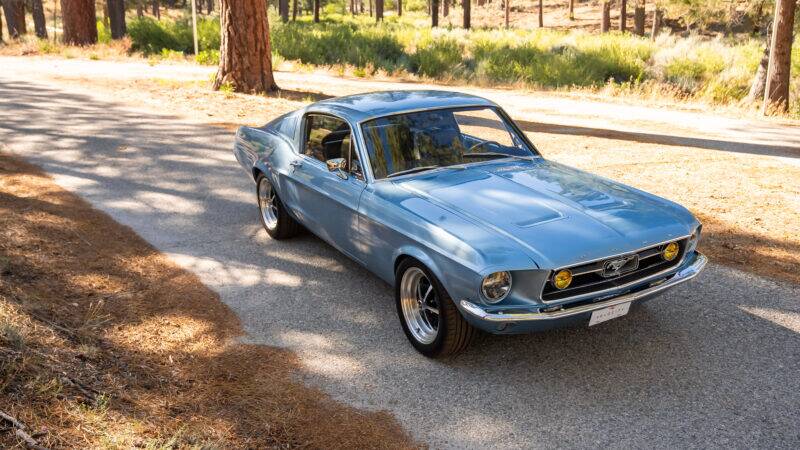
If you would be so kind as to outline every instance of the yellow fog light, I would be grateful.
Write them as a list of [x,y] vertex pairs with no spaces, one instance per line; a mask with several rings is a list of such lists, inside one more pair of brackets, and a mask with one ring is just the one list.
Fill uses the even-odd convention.
[[568,270],[561,270],[555,274],[553,278],[553,282],[554,286],[558,289],[564,289],[568,287],[571,283],[572,279],[572,273]]
[[678,243],[672,242],[665,246],[661,253],[664,260],[668,261],[672,261],[676,258],[678,254],[680,249]]

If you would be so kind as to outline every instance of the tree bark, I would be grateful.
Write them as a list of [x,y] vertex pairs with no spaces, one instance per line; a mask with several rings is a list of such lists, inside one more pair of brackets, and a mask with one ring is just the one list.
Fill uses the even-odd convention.
[[611,23],[610,15],[611,9],[611,1],[603,1],[601,8],[601,25],[600,29],[601,33],[606,33],[610,31]]
[[289,0],[278,0],[278,6],[279,12],[282,22],[286,23],[289,19]]
[[110,24],[110,28],[112,39],[122,39],[127,33],[125,13],[125,0],[107,0],[107,6],[109,14]]
[[144,8],[142,4],[141,3],[137,3],[136,9],[137,11],[137,17],[141,19],[142,18],[144,17]]
[[627,31],[627,0],[621,0],[620,7],[620,18],[619,29],[622,33]]
[[207,10],[206,10],[209,15],[214,11],[214,0],[207,0]]
[[776,111],[784,112],[788,110],[789,104],[790,76],[794,18],[797,5],[797,0],[777,0],[776,4],[772,38],[764,102],[762,110],[765,115]]
[[463,14],[463,28],[468,29],[471,27],[471,0],[462,0]]
[[[158,0],[153,0],[152,3],[152,13],[155,18],[156,16],[156,19],[160,20],[160,7]],[[194,0],[189,0],[192,1],[196,1]]]
[[510,25],[510,0],[504,0],[505,26],[506,29],[509,29]]
[[273,77],[268,19],[266,2],[262,0],[220,0],[221,45],[220,50],[220,63],[213,87],[217,90],[224,86],[231,86],[236,92],[262,93],[274,91],[278,89]]
[[298,12],[298,0],[292,0],[292,21],[296,21],[297,16]]
[[376,0],[375,3],[375,12],[376,22],[378,22],[383,21],[384,17],[384,0]]
[[66,44],[75,45],[90,45],[97,43],[97,33],[95,3],[94,0],[61,0],[63,36],[63,40]]
[[655,40],[659,33],[662,25],[663,17],[663,12],[660,8],[656,7],[654,11],[653,18],[653,23],[651,35],[651,40]]
[[575,20],[574,12],[575,0],[569,0],[569,20],[573,21],[574,20]]
[[42,0],[31,0],[31,11],[33,18],[34,23],[35,33],[37,37],[43,39],[47,39],[48,35],[46,27],[46,21],[43,7]]
[[544,27],[543,18],[543,0],[539,0],[538,5],[538,24],[539,28],[543,28]]
[[313,0],[313,19],[314,23],[319,23],[320,21],[320,0]]
[[431,24],[432,28],[434,28],[438,27],[439,11],[439,0],[431,0]]
[[645,0],[636,0],[635,8],[634,13],[634,34],[640,36],[644,36],[645,30]]
[[17,39],[20,35],[24,34],[24,10],[22,10],[22,18],[23,28],[21,28],[19,24],[20,10],[22,8],[23,4],[21,0],[2,0],[3,11],[5,16],[7,29],[10,40]]
[[766,88],[767,75],[768,71],[769,59],[771,43],[771,35],[768,33],[763,55],[747,97],[746,96],[745,103],[752,104],[763,101]]
[[[3,28],[3,12],[0,12],[0,43],[3,43],[4,41],[4,36],[3,38],[4,33]],[[1,7],[3,6],[1,1],[0,4],[0,9],[4,9]]]
[[397,13],[398,17],[401,17],[402,15],[403,10],[402,7],[402,0],[397,0]]

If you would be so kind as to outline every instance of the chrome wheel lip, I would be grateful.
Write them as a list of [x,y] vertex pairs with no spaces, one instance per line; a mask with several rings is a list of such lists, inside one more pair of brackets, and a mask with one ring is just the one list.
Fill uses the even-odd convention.
[[400,287],[400,304],[405,323],[410,333],[420,344],[432,344],[438,336],[440,321],[440,307],[439,300],[431,281],[420,268],[412,267],[405,271],[402,277]]
[[278,219],[278,211],[276,201],[276,194],[270,182],[265,178],[261,178],[258,187],[258,200],[260,212],[265,225],[268,229],[273,230],[277,227]]

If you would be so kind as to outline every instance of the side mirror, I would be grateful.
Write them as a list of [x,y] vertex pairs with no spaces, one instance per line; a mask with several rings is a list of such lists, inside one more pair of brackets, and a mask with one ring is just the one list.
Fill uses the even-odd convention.
[[334,158],[326,161],[327,168],[331,172],[336,172],[339,177],[343,179],[347,179],[348,177],[347,172],[346,174],[347,163],[345,158]]

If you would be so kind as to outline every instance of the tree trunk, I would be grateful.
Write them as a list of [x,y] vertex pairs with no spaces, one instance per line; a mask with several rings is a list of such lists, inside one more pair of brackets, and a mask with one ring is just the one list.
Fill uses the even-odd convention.
[[640,36],[644,36],[645,30],[645,0],[637,0],[635,5],[634,18],[634,34]]
[[[3,34],[4,36],[3,27],[3,12],[0,12],[0,43],[4,43],[4,41]],[[0,2],[0,9],[2,9],[2,2]]]
[[46,21],[43,7],[42,0],[31,0],[31,11],[33,18],[36,37],[43,39],[47,39],[48,35],[46,27]]
[[298,0],[292,0],[292,21],[296,21],[297,16],[298,12]]
[[510,24],[510,0],[504,0],[504,4],[505,22],[505,28],[509,30]]
[[439,11],[439,0],[431,0],[431,24],[432,28],[434,28],[438,27]]
[[378,22],[383,21],[384,17],[384,0],[376,0],[375,3],[375,12],[376,22]]
[[575,0],[569,0],[569,20],[573,21],[574,20],[575,20],[574,12]]
[[141,3],[137,3],[136,9],[137,11],[137,17],[141,19],[142,18],[144,17],[144,7]]
[[539,0],[538,5],[538,24],[539,28],[540,28],[544,27],[543,20],[543,0]]
[[95,3],[94,0],[61,0],[62,17],[63,37],[64,43],[72,45],[90,45],[97,43],[97,33]]
[[797,4],[797,0],[777,0],[776,4],[773,31],[764,102],[762,111],[765,115],[776,111],[784,112],[788,110],[789,104],[790,76],[794,18]]
[[654,10],[653,19],[653,23],[651,35],[651,40],[655,40],[659,33],[662,25],[663,17],[663,11],[658,7]]
[[220,0],[221,45],[220,50],[220,63],[213,88],[217,90],[224,86],[231,86],[236,92],[261,93],[274,91],[278,89],[273,77],[268,19],[266,2],[262,0]]
[[107,0],[107,7],[109,12],[110,28],[112,39],[122,39],[127,32],[125,13],[125,4],[124,0]]
[[763,101],[766,88],[767,75],[768,71],[769,59],[771,43],[770,34],[767,35],[767,37],[764,52],[749,92],[745,100],[746,103],[751,104]]
[[402,0],[397,0],[397,13],[398,17],[401,17],[402,15],[403,10],[402,9]]
[[[159,4],[158,0],[153,0],[152,3],[152,13],[155,18],[156,16],[156,19],[160,20],[160,11]],[[192,0],[190,1],[194,1],[196,0]]]
[[282,22],[286,23],[289,19],[289,0],[278,0],[278,7]]
[[621,0],[620,7],[620,19],[619,30],[623,33],[627,31],[627,0]]
[[611,1],[603,1],[602,4],[601,29],[601,33],[605,33],[609,32],[611,25],[610,13],[611,13]]
[[207,0],[207,14],[212,14],[214,10],[214,0]]
[[[17,39],[22,34],[24,34],[24,29],[21,29],[18,23],[20,14],[19,11],[23,4],[21,0],[2,0],[3,11],[5,16],[8,33],[10,40]],[[24,24],[24,9],[22,15]]]
[[320,0],[314,0],[313,3],[313,19],[314,23],[319,23],[320,21]]

